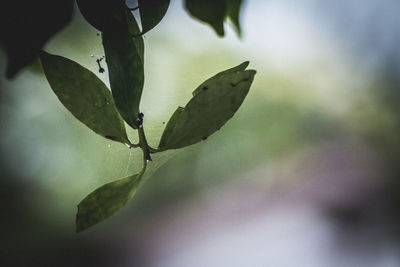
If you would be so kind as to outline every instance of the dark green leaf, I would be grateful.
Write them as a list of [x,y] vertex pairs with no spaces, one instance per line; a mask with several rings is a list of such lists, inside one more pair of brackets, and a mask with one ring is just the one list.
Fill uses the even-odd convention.
[[14,77],[21,69],[34,61],[38,52],[40,51],[49,38],[50,38],[67,24],[70,20],[72,16],[73,4],[73,0],[62,0],[58,1],[50,0],[42,0],[32,1],[30,0],[8,1],[3,0],[0,5],[0,44],[5,50],[7,54],[7,63],[6,76],[10,78]]
[[226,0],[227,8],[227,15],[234,25],[239,36],[241,35],[240,19],[240,12],[242,1],[243,0]]
[[79,232],[88,228],[104,220],[112,215],[124,206],[135,194],[141,180],[141,174],[136,174],[104,185],[95,190],[83,199],[78,205],[78,211],[76,217],[76,231]]
[[165,15],[169,6],[170,0],[138,0],[138,2],[142,27],[142,34],[146,33],[147,32],[156,26],[162,19]]
[[231,118],[241,105],[248,92],[256,72],[253,70],[243,70],[248,66],[248,61],[238,66],[220,73],[209,79],[194,91],[194,95],[184,109],[178,109],[171,118],[166,127],[162,136],[159,147],[161,150],[181,148],[198,142],[205,139],[218,130]]
[[141,56],[142,51],[139,51],[140,47],[135,44],[128,29],[125,31],[110,33],[103,33],[102,37],[106,60],[108,67],[110,81],[112,93],[114,97],[116,105],[121,115],[130,126],[136,129],[139,110],[140,101],[144,83],[144,71],[143,62]]
[[94,0],[77,0],[77,4],[82,14],[87,21],[94,27],[99,30],[103,32],[111,32],[119,29],[124,22],[123,12],[126,8],[125,4],[123,0],[104,0],[100,1]]
[[77,63],[64,57],[53,55],[45,52],[41,52],[40,57],[45,75],[52,89],[64,106],[79,120],[95,132],[107,138],[124,143],[130,143],[127,137],[124,124],[115,106],[111,93],[104,83],[94,74],[90,71]]
[[128,28],[131,35],[136,37],[133,37],[133,41],[136,46],[136,48],[142,60],[143,63],[144,61],[144,41],[142,35],[140,35],[140,29],[136,20],[130,11],[128,9],[127,14],[127,18]]
[[210,25],[220,37],[224,35],[224,28],[223,23],[227,12],[227,8],[226,4],[224,0],[185,0],[185,6],[188,12],[194,17]]

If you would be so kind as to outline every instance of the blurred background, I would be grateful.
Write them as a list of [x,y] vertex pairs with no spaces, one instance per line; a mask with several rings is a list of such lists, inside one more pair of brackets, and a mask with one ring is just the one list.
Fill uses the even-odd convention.
[[[145,116],[144,124],[151,144],[157,145],[165,124],[177,106],[183,106],[190,99],[192,91],[203,81],[218,72],[248,60],[257,74],[248,96],[235,116],[218,132],[204,142],[182,150],[157,155],[143,184],[132,201],[113,217],[79,234],[75,234],[76,205],[89,193],[102,184],[135,173],[140,165],[140,156],[131,150],[96,135],[70,115],[52,92],[38,64],[33,64],[12,80],[1,79],[0,132],[1,174],[0,183],[1,217],[0,266],[198,266],[353,266],[390,267],[399,266],[400,172],[400,53],[397,48],[400,41],[400,2],[396,0],[339,0],[335,1],[295,0],[267,1],[245,1],[241,15],[242,39],[226,24],[227,37],[219,39],[211,28],[192,19],[184,10],[182,1],[173,1],[161,24],[145,36],[145,89],[141,106]],[[107,73],[99,74],[96,59],[104,55],[100,37],[75,9],[73,21],[47,44],[46,50],[75,60],[93,71],[108,84]],[[5,68],[5,53],[0,51],[1,74]]]

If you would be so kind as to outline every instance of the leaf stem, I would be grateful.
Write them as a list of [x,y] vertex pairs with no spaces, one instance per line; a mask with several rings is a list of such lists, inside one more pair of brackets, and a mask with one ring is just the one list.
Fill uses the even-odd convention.
[[129,142],[129,144],[126,144],[130,147],[128,148],[136,148],[140,147],[140,144],[138,143],[136,144]]
[[139,174],[140,180],[141,178],[145,172],[145,171],[147,167],[148,160],[145,153],[144,152],[143,150],[143,164],[142,169]]
[[145,162],[147,161],[151,161],[150,148],[147,142],[146,137],[145,135],[143,126],[141,125],[138,129],[139,141],[139,145],[141,148],[143,152],[145,160]]
[[153,154],[156,153],[162,152],[166,150],[167,149],[158,148],[154,148],[150,146],[148,146],[149,152]]

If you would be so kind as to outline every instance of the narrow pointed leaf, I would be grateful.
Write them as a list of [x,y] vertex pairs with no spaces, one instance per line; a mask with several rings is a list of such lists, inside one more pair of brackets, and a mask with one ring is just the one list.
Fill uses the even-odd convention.
[[160,142],[159,148],[163,150],[180,148],[194,144],[206,138],[218,130],[231,118],[241,105],[248,92],[257,71],[251,70],[244,70],[248,63],[246,62],[236,67],[220,73],[205,82],[196,90],[193,97],[184,108],[176,111],[168,123],[165,129]]
[[240,16],[240,12],[242,1],[243,0],[226,0],[227,6],[227,15],[228,17],[232,22],[235,27],[237,32],[240,37],[241,35]]
[[169,6],[170,0],[138,0],[138,2],[142,27],[142,34],[143,34],[149,31],[155,27],[162,19],[165,15],[167,11]]
[[75,62],[63,57],[49,54],[45,52],[41,52],[40,57],[45,75],[52,89],[64,106],[79,120],[95,132],[107,138],[124,143],[129,143],[126,133],[124,124],[115,106],[111,93],[104,83],[92,72]]
[[141,174],[132,175],[104,185],[95,190],[83,199],[78,205],[78,211],[76,217],[76,231],[79,232],[88,228],[104,220],[114,214],[126,204],[135,194],[141,180]]
[[108,67],[109,77],[112,93],[117,107],[124,120],[132,127],[136,129],[139,110],[140,101],[144,83],[144,72],[143,61],[141,56],[142,52],[132,39],[128,28],[114,33],[103,33],[102,35],[106,61]]
[[205,23],[209,24],[215,31],[219,36],[224,36],[224,28],[223,24],[226,16],[227,11],[227,7],[225,1],[221,0],[185,0],[185,7],[189,14],[194,17]]

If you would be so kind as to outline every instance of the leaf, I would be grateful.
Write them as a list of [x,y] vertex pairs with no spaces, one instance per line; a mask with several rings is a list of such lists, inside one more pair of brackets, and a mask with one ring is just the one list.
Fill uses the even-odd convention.
[[234,73],[241,71],[243,71],[248,67],[249,63],[249,61],[246,61],[234,67],[218,73],[204,82],[195,89],[192,93],[193,97],[194,96],[203,89],[206,85],[214,80],[220,76],[225,74]]
[[167,124],[164,130],[159,147],[162,147],[166,145],[164,142],[167,140],[169,135],[173,132],[175,125],[178,120],[178,118],[184,109],[185,108],[179,107],[178,107],[173,114]]
[[240,22],[239,17],[240,19],[240,12],[242,1],[243,0],[226,0],[227,8],[227,15],[228,17],[232,22],[235,27],[237,32],[240,37],[241,35],[241,31]]
[[217,76],[230,73],[235,73],[240,71],[244,71],[248,66],[249,65],[249,61],[246,61],[242,63],[237,66],[231,68],[221,72],[215,75],[214,77]]
[[116,33],[102,33],[103,43],[108,70],[112,93],[114,97],[116,105],[122,117],[129,125],[135,129],[137,128],[137,121],[139,110],[140,101],[144,83],[144,69],[142,57],[143,50],[132,40],[131,35],[128,29],[117,32]]
[[122,13],[126,8],[123,0],[104,0],[100,1],[92,0],[76,0],[79,9],[86,20],[94,27],[100,31],[105,32],[111,32],[117,30],[124,21],[120,19],[123,18]]
[[32,0],[9,1],[3,0],[0,5],[0,45],[5,49],[7,56],[6,78],[12,78],[23,68],[34,61],[38,53],[49,39],[66,25],[71,20],[74,0],[63,0],[59,1],[49,0],[30,1]]
[[224,36],[224,28],[223,23],[226,16],[227,8],[225,1],[219,0],[185,0],[185,7],[190,14],[192,16],[210,25],[215,31],[219,36]]
[[141,180],[141,174],[137,174],[132,176],[126,177],[113,182],[111,182],[100,187],[84,198],[78,205],[78,211],[76,217],[76,231],[79,232],[88,228],[104,220],[112,215],[124,206],[135,194]]
[[77,63],[64,57],[54,55],[41,51],[40,57],[45,75],[52,89],[64,106],[79,120],[95,132],[107,138],[124,143],[130,143],[127,137],[124,124],[115,106],[111,93],[104,83],[94,74],[90,71]]
[[218,130],[231,118],[241,105],[248,92],[256,71],[252,70],[244,70],[247,66],[249,62],[245,62],[240,65],[219,73],[206,81],[194,91],[194,96],[185,107],[177,110],[171,118],[166,127],[162,136],[159,146],[160,150],[175,149],[194,144],[206,138]]
[[133,37],[133,41],[136,46],[136,48],[140,57],[143,63],[144,61],[144,42],[143,37],[144,36],[140,35],[140,29],[137,22],[132,13],[128,10],[126,15],[127,19],[128,29],[130,34],[136,37]]
[[138,0],[138,2],[142,27],[142,31],[141,35],[149,31],[155,27],[162,19],[165,15],[167,11],[169,6],[170,0]]

